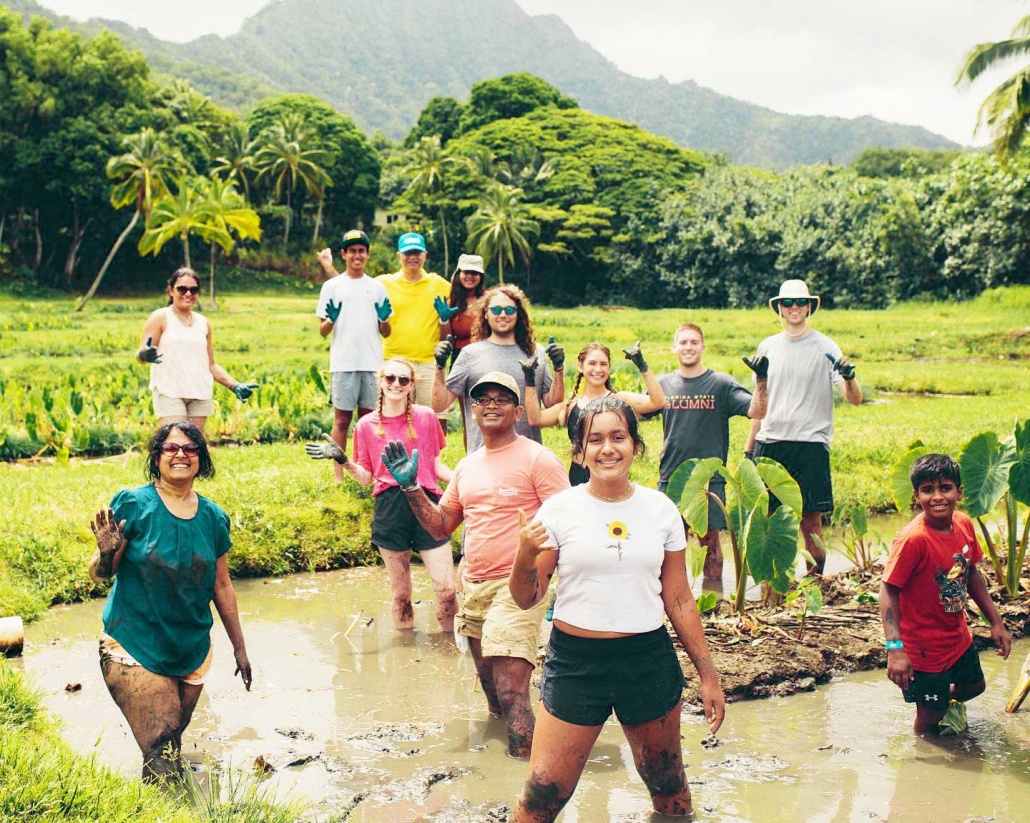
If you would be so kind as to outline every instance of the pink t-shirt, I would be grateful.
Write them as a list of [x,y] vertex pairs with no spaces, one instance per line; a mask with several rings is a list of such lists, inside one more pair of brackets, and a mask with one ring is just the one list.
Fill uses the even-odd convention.
[[379,414],[375,411],[359,419],[354,431],[353,440],[354,461],[374,475],[373,498],[387,488],[399,485],[382,461],[383,448],[387,441],[401,440],[410,456],[415,448],[419,451],[417,481],[424,489],[439,496],[441,492],[435,468],[435,461],[447,443],[437,416],[428,406],[412,405],[412,421],[416,435],[415,440],[410,437],[406,415],[382,417],[384,435],[378,435]]
[[464,580],[475,581],[499,579],[510,574],[517,546],[520,508],[531,521],[543,502],[569,486],[567,470],[550,450],[519,434],[513,442],[496,449],[480,448],[459,461],[452,480],[440,501],[440,506],[461,513],[464,519]]

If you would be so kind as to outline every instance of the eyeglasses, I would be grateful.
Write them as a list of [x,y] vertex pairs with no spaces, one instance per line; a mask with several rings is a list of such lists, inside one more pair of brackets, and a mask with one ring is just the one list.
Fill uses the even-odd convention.
[[805,307],[809,305],[809,298],[783,298],[779,301],[782,306],[789,308],[794,306]]
[[401,387],[408,386],[411,382],[412,377],[406,376],[400,376],[392,374],[384,374],[383,378],[388,385],[392,385],[397,381]]
[[473,404],[485,408],[494,405],[500,408],[510,406],[515,404],[515,398],[509,395],[501,395],[499,396],[482,396],[473,399]]
[[514,316],[518,310],[517,306],[512,305],[506,306],[495,306],[489,306],[489,310],[495,317],[501,315],[502,313],[508,316]]
[[181,451],[187,456],[195,456],[200,452],[200,447],[194,443],[178,444],[166,441],[161,444],[160,449],[163,454],[170,455],[174,455]]
[[179,285],[175,287],[178,294],[182,295],[186,295],[187,293],[195,295],[199,294],[200,286],[189,286]]

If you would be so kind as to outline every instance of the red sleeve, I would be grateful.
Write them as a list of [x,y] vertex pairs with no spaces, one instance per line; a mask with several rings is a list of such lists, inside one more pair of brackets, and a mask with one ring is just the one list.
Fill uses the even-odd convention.
[[885,565],[882,580],[898,588],[904,587],[924,556],[922,535],[918,527],[912,528],[906,527],[897,537],[891,547],[889,557]]

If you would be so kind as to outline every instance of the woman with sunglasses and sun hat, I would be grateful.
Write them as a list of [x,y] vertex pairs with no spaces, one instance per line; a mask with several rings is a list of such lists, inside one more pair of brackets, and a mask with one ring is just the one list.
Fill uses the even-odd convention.
[[475,319],[475,302],[484,295],[484,287],[485,271],[483,259],[480,255],[462,254],[458,260],[457,267],[451,279],[451,290],[449,300],[445,301],[442,297],[435,298],[434,305],[440,319],[440,340],[446,340],[449,334],[453,345],[450,358],[451,366],[462,349],[472,341],[472,331]]
[[392,441],[401,441],[409,453],[417,450],[419,455],[417,481],[435,503],[441,495],[440,481],[450,482],[451,470],[442,462],[441,455],[446,439],[437,417],[430,408],[415,403],[415,370],[412,363],[402,358],[391,358],[383,363],[378,372],[378,401],[376,410],[358,420],[353,437],[354,461],[327,434],[323,434],[324,443],[308,443],[305,450],[312,459],[335,459],[361,486],[373,485],[373,514],[371,538],[380,553],[387,571],[392,593],[392,614],[395,629],[406,630],[414,628],[410,566],[410,551],[418,551],[432,583],[437,601],[437,619],[444,633],[451,634],[457,608],[453,557],[449,539],[441,542],[429,535],[416,519],[397,481],[382,462],[385,444]]
[[[665,407],[666,398],[657,377],[650,369],[644,358],[638,341],[634,346],[623,350],[626,357],[639,369],[647,389],[646,394],[625,391],[615,392],[611,384],[611,350],[599,342],[588,343],[579,353],[577,359],[577,375],[572,394],[567,400],[541,410],[536,397],[534,378],[536,358],[520,361],[526,381],[526,416],[531,424],[538,427],[565,426],[571,443],[574,439],[574,432],[583,407],[593,400],[613,394],[628,403],[639,417]],[[582,462],[582,456],[573,452],[569,470],[570,485],[584,484],[589,478],[589,472]],[[585,387],[580,394],[580,388],[585,381]]]
[[103,612],[104,631],[100,641],[100,663],[105,683],[126,720],[143,756],[142,780],[161,784],[183,776],[182,735],[189,723],[212,662],[211,627],[213,602],[234,650],[236,670],[249,692],[253,677],[240,624],[236,598],[228,570],[227,554],[231,546],[229,516],[218,506],[193,490],[195,479],[214,477],[215,470],[202,430],[187,420],[164,423],[151,438],[145,458],[146,485],[121,491],[90,522],[98,546],[89,563],[89,575],[97,584],[115,578]]
[[546,499],[530,524],[521,513],[517,552],[509,580],[510,595],[523,610],[533,608],[546,594],[551,577],[557,570],[558,582],[551,634],[542,671],[541,692],[530,756],[530,771],[512,821],[552,821],[571,798],[597,737],[614,709],[657,813],[685,817],[693,812],[682,756],[680,718],[684,675],[665,625],[666,617],[698,673],[702,706],[713,735],[720,727],[725,713],[725,701],[686,575],[684,556],[686,537],[678,509],[664,494],[630,481],[633,460],[645,450],[632,406],[613,395],[605,395],[585,406],[576,425],[574,447],[591,473],[587,482]]
[[229,389],[244,403],[260,384],[254,383],[241,383],[233,379],[224,368],[215,362],[210,325],[205,317],[194,310],[199,300],[199,278],[192,269],[183,266],[172,273],[167,284],[168,304],[150,315],[144,326],[140,347],[136,355],[138,362],[151,364],[150,388],[159,425],[175,420],[187,419],[203,430],[206,419],[213,411],[213,385],[215,381]]

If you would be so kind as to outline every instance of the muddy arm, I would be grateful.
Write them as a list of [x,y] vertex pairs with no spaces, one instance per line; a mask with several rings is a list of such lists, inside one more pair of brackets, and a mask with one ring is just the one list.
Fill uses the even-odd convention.
[[235,672],[241,674],[245,688],[249,691],[252,683],[252,673],[240,622],[236,597],[227,566],[227,555],[223,554],[216,562],[216,577],[213,601],[227,635],[233,647],[237,668]]

